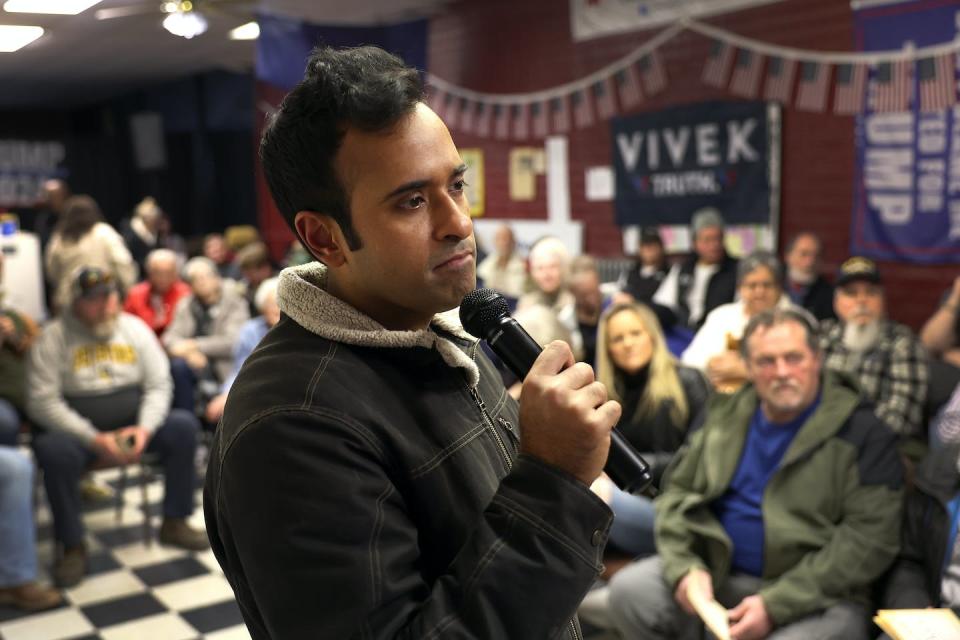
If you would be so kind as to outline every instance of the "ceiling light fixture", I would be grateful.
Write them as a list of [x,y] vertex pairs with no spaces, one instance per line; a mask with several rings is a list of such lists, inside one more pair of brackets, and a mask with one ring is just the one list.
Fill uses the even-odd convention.
[[182,10],[183,3],[180,10],[169,14],[163,21],[163,27],[169,32],[174,35],[189,39],[202,34],[207,30],[208,24],[206,18],[201,14],[193,10]]
[[44,32],[44,28],[37,26],[0,25],[0,52],[6,53],[13,52],[18,50],[42,36]]
[[3,6],[5,12],[19,13],[74,15],[78,14],[99,3],[102,0],[7,0]]
[[258,23],[253,21],[231,30],[228,35],[231,40],[256,40],[260,34],[260,29]]

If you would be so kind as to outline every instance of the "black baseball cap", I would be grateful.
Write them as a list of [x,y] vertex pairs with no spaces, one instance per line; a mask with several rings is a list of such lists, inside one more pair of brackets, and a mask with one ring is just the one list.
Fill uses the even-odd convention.
[[75,298],[90,299],[110,293],[116,290],[115,282],[111,273],[97,267],[84,267],[79,270],[74,280],[73,287]]
[[866,281],[875,284],[881,284],[881,278],[876,263],[869,259],[861,256],[854,256],[842,263],[838,271],[836,282],[836,286],[841,287],[856,281]]

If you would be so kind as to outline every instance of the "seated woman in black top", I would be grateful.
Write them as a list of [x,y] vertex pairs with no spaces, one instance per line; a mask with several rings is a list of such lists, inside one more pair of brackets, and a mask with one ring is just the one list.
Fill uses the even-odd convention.
[[[708,385],[699,371],[678,364],[668,350],[657,319],[647,306],[635,303],[616,304],[605,312],[600,321],[597,344],[597,379],[605,384],[611,398],[623,404],[622,416],[617,426],[625,437],[652,467],[654,482],[658,485],[664,470],[684,440],[689,426],[704,406],[708,393]],[[653,534],[654,512],[652,500],[620,492],[603,476],[594,485],[594,490],[609,503],[616,515],[609,539],[619,550],[635,555],[655,552]]]

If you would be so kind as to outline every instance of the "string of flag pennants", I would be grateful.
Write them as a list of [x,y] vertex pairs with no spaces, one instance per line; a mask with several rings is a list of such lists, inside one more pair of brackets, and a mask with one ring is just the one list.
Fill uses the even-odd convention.
[[[832,112],[849,115],[859,113],[868,106],[875,112],[906,111],[914,102],[923,110],[943,110],[957,103],[956,73],[960,40],[921,49],[871,53],[817,52],[777,46],[751,39],[693,20],[683,20],[669,27],[613,63],[581,79],[542,91],[519,94],[495,94],[475,92],[448,82],[432,74],[427,74],[428,103],[452,129],[501,140],[524,140],[586,128],[635,107],[665,89],[669,81],[658,49],[686,28],[713,39],[700,79],[709,86],[724,88],[737,96],[777,101],[805,111],[827,112],[831,86],[833,90]],[[912,94],[916,76],[917,96]]]

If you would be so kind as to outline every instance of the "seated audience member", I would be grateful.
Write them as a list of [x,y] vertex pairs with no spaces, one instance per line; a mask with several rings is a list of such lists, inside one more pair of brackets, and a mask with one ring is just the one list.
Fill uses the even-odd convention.
[[62,601],[62,596],[55,590],[38,584],[36,538],[32,506],[34,468],[28,457],[13,447],[0,446],[0,607],[10,606],[27,611],[38,611],[58,606]]
[[[16,446],[25,399],[25,355],[39,333],[39,329],[35,322],[26,315],[2,304],[2,292],[0,292],[0,446]],[[2,281],[4,258],[0,251],[0,281]]]
[[171,369],[174,379],[174,407],[190,411],[196,411],[195,386],[200,385],[203,407],[230,373],[233,364],[232,351],[241,327],[250,317],[245,299],[231,286],[226,286],[214,263],[206,257],[196,257],[188,261],[184,268],[184,274],[192,293],[180,300],[175,309],[173,319],[161,339],[171,359]]
[[243,363],[256,347],[269,330],[276,325],[280,318],[280,311],[277,301],[277,295],[278,278],[274,277],[262,282],[256,291],[255,302],[258,314],[249,320],[241,327],[236,344],[233,350],[234,365],[230,376],[224,381],[219,394],[209,401],[205,410],[205,419],[212,424],[217,423],[222,415],[229,390]]
[[848,379],[823,369],[814,326],[806,311],[777,309],[755,316],[745,330],[742,349],[751,382],[733,396],[717,395],[708,403],[702,427],[694,432],[667,471],[664,491],[656,501],[656,539],[658,554],[621,569],[610,582],[609,603],[612,622],[624,638],[677,638],[699,625],[691,605],[690,588],[728,608],[732,638],[837,638],[867,640],[871,584],[892,564],[898,550],[902,495],[902,474],[893,433],[881,422]]
[[582,360],[592,366],[596,364],[597,331],[601,313],[611,304],[612,299],[602,293],[600,278],[595,261],[592,257],[584,255],[576,258],[571,262],[569,288],[574,297],[575,303],[576,329],[583,353]]
[[902,529],[902,546],[898,559],[884,584],[881,609],[921,609],[931,607],[949,607],[960,615],[960,548],[956,515],[960,509],[960,474],[958,468],[960,445],[952,443],[931,450],[916,470],[912,489],[906,496]]
[[728,255],[724,246],[724,220],[716,209],[700,209],[692,216],[691,231],[693,242],[693,255],[680,264],[674,265],[653,296],[653,302],[670,312],[661,321],[665,329],[675,323],[696,331],[712,310],[723,304],[733,302],[736,291],[737,261]]
[[160,337],[172,320],[175,307],[179,301],[190,293],[190,287],[178,277],[178,256],[170,249],[155,249],[148,254],[145,261],[146,280],[133,286],[128,293],[124,305],[124,310],[142,319]]
[[483,281],[483,286],[497,291],[508,298],[518,299],[526,292],[527,280],[526,264],[523,259],[517,254],[514,234],[510,226],[506,222],[497,228],[494,237],[494,252],[485,258],[477,267],[477,277]]
[[670,269],[662,239],[656,227],[645,227],[640,231],[639,243],[635,262],[620,274],[617,285],[621,293],[625,294],[635,301],[651,306],[655,294],[668,274]]
[[[823,322],[821,337],[825,366],[833,370],[849,373],[857,382],[864,396],[876,405],[876,414],[902,439],[922,439],[926,436],[923,420],[923,408],[927,393],[928,375],[927,355],[921,343],[909,328],[886,318],[884,292],[879,271],[873,261],[862,257],[852,257],[842,264],[837,278],[834,302],[838,320]],[[916,457],[912,452],[904,451],[910,457]]]
[[960,276],[954,280],[951,289],[944,294],[942,304],[930,319],[926,322],[921,331],[920,337],[931,356],[939,358],[956,367],[960,367],[960,312]]
[[241,289],[248,304],[250,316],[254,317],[259,313],[254,300],[256,293],[260,284],[274,275],[274,269],[270,259],[267,247],[263,242],[256,241],[246,246],[237,252],[234,262],[242,274]]
[[[701,412],[709,393],[707,382],[698,370],[678,364],[668,350],[657,319],[647,306],[636,303],[621,303],[613,306],[604,313],[600,323],[598,345],[597,378],[608,390],[608,397],[621,403],[622,413],[617,428],[650,465],[655,487],[659,487],[664,470],[684,441],[690,424]],[[619,550],[636,555],[654,553],[654,508],[651,500],[620,491],[603,475],[597,485],[605,485],[598,493],[607,500],[616,515],[608,540]]]
[[138,266],[141,274],[146,272],[146,260],[149,253],[160,247],[159,230],[163,213],[154,198],[147,196],[134,209],[132,217],[121,224],[121,234],[127,247]]
[[822,243],[815,234],[808,232],[801,232],[793,238],[787,246],[784,255],[787,271],[785,281],[785,291],[795,305],[807,309],[818,321],[836,317],[833,308],[833,287],[820,272],[820,261],[822,253]]
[[172,251],[178,256],[178,264],[184,263],[187,259],[188,255],[186,242],[184,238],[173,230],[172,223],[169,215],[161,211],[161,216],[159,221],[157,230],[158,238],[158,246]]
[[220,277],[239,281],[242,276],[239,269],[233,261],[233,257],[223,235],[219,233],[211,233],[204,237],[203,248],[203,256],[211,260],[216,266]]
[[137,317],[121,312],[115,281],[110,274],[97,268],[83,268],[73,280],[72,301],[62,316],[47,326],[30,352],[28,363],[27,413],[38,430],[32,443],[42,474],[53,518],[55,540],[63,549],[54,566],[54,581],[63,588],[78,584],[87,570],[79,482],[85,471],[95,463],[116,465],[136,462],[144,452],[160,454],[165,476],[164,516],[158,539],[163,543],[193,550],[206,549],[205,534],[188,526],[186,519],[192,512],[196,475],[194,461],[199,423],[191,413],[169,409],[172,386],[167,359],[154,333]]
[[104,220],[99,207],[93,199],[84,194],[68,198],[45,252],[45,276],[54,289],[53,302],[57,312],[70,304],[72,277],[81,267],[96,267],[110,273],[123,294],[137,281],[138,269],[121,236]]
[[553,237],[544,237],[537,241],[531,248],[528,258],[531,279],[534,289],[520,297],[517,304],[519,310],[535,305],[541,305],[551,310],[562,324],[569,330],[573,341],[570,345],[577,360],[582,359],[582,346],[577,329],[575,306],[575,299],[568,286],[570,257],[568,250],[560,239]]
[[714,388],[722,392],[731,392],[740,387],[747,378],[746,365],[741,356],[739,347],[742,334],[750,319],[762,312],[778,307],[782,308],[791,306],[789,298],[783,294],[780,283],[782,274],[780,264],[776,257],[768,251],[758,250],[740,261],[738,267],[738,290],[741,298],[736,302],[721,305],[711,312],[681,359],[684,364],[704,371]]

